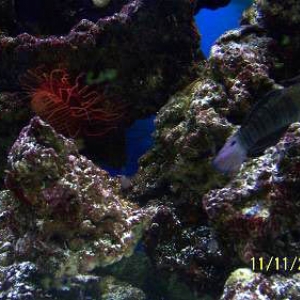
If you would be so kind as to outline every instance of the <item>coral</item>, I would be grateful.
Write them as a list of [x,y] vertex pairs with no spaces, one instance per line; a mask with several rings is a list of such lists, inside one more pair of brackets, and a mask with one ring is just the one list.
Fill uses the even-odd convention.
[[[137,118],[160,110],[157,115],[154,147],[141,159],[139,171],[126,191],[122,191],[119,179],[114,179],[80,154],[73,143],[61,136],[39,118],[34,118],[22,132],[10,151],[6,179],[6,190],[0,193],[0,293],[11,299],[18,293],[35,299],[44,298],[44,291],[54,299],[73,299],[80,294],[83,299],[116,298],[144,298],[155,299],[167,298],[181,300],[220,296],[224,280],[229,276],[221,299],[295,299],[299,294],[299,276],[272,271],[265,275],[242,268],[228,275],[239,266],[250,267],[251,257],[299,257],[299,216],[300,124],[293,125],[277,145],[267,150],[261,157],[249,160],[234,179],[223,176],[212,168],[211,161],[226,139],[241,122],[255,102],[281,80],[295,74],[299,68],[299,48],[298,21],[298,7],[295,1],[257,1],[243,21],[247,25],[223,35],[214,45],[208,64],[196,64],[203,58],[198,48],[199,37],[193,22],[193,14],[202,7],[226,4],[227,0],[213,1],[195,1],[175,0],[167,1],[125,0],[111,2],[102,8],[93,7],[94,17],[77,23],[78,15],[70,16],[62,26],[64,35],[53,26],[46,32],[41,23],[29,24],[31,34],[13,34],[13,30],[0,35],[0,89],[14,91],[21,88],[14,78],[42,64],[49,70],[57,69],[62,64],[69,74],[67,81],[62,71],[35,76],[40,86],[44,85],[53,98],[45,98],[45,92],[31,90],[33,109],[59,130],[58,112],[67,117],[65,107],[58,108],[50,101],[71,92],[91,94],[82,87],[89,82],[74,81],[80,72],[94,75],[106,70],[113,70],[113,75],[106,83],[107,95],[118,95],[130,108],[128,123]],[[147,258],[146,262],[136,261],[132,254],[143,234]],[[74,2],[54,0],[53,9],[62,8],[58,23],[62,25],[63,16],[67,10],[63,8],[70,4],[70,13],[75,11]],[[75,102],[76,118],[88,123],[85,109],[98,108],[92,100],[88,100],[83,111]],[[145,284],[152,271],[161,294],[152,295]],[[128,269],[133,272],[140,266],[144,270],[141,276],[135,274],[127,281]],[[120,270],[131,258],[135,267]],[[149,204],[143,209],[129,199]],[[66,126],[76,133],[78,126],[71,123]],[[56,87],[43,83],[51,78],[55,81]],[[278,8],[284,8],[282,15],[277,12]],[[15,25],[22,23],[17,16]],[[44,108],[53,112],[49,116]],[[21,276],[19,283],[16,273]],[[49,16],[54,16],[51,8]]]
[[[13,36],[17,35],[21,32],[26,32],[37,35],[61,35],[66,33],[77,23],[84,19],[88,19],[96,22],[99,18],[111,15],[120,10],[122,6],[129,2],[126,0],[121,0],[115,1],[110,6],[107,0],[95,1],[103,4],[101,9],[93,4],[92,1],[78,0],[67,0],[63,1],[55,0],[46,0],[41,3],[38,1],[26,0],[22,1],[4,0],[0,0],[0,15],[1,13],[0,27]],[[107,5],[103,6],[106,2]]]
[[0,190],[3,186],[3,182],[4,174],[7,162],[7,158],[8,150],[13,144],[21,129],[26,125],[27,121],[30,117],[30,110],[24,101],[18,97],[16,93],[11,93],[7,92],[5,93],[0,93]]
[[29,71],[27,75],[21,79],[27,91],[31,100],[31,107],[33,111],[45,121],[49,123],[56,131],[69,137],[86,136],[103,136],[115,129],[125,113],[125,106],[113,96],[105,95],[105,91],[98,92],[85,85],[83,86],[78,75],[74,84],[71,83],[70,77],[65,69],[54,69],[49,74],[41,68]]
[[275,78],[280,80],[284,79],[288,79],[298,74],[299,72],[300,63],[297,57],[300,49],[300,38],[298,34],[298,30],[300,21],[300,9],[299,2],[295,0],[282,1],[256,0],[252,8],[244,17],[243,23],[248,24],[257,25],[264,29],[268,36],[272,37],[273,41],[269,48],[269,52],[275,55],[274,68],[273,72]]
[[[13,89],[18,91],[19,85],[15,78],[29,70],[44,64],[50,70],[58,68],[59,64],[63,64],[73,77],[82,72],[97,74],[106,69],[115,69],[118,75],[116,79],[109,84],[109,89],[114,95],[118,95],[131,107],[129,121],[134,120],[155,112],[166,102],[168,96],[195,76],[194,66],[202,57],[199,48],[199,34],[195,29],[193,17],[194,12],[190,1],[180,0],[172,0],[167,2],[139,0],[113,1],[104,9],[93,8],[94,18],[79,18],[77,9],[82,12],[81,7],[76,7],[77,1],[47,1],[41,9],[49,8],[43,20],[42,14],[37,15],[41,23],[34,24],[38,31],[26,30],[33,35],[26,33],[16,34],[10,32],[0,36],[0,86],[1,90]],[[64,17],[65,12],[74,13],[71,17]],[[61,27],[65,29],[63,34],[59,31]],[[21,4],[27,1],[17,1]]]
[[273,63],[276,57],[268,50],[274,39],[267,36],[262,28],[255,26],[245,26],[238,30],[230,31],[222,36],[213,47],[209,62],[200,75],[200,78],[184,90],[174,95],[158,114],[156,120],[157,130],[155,134],[156,139],[153,149],[140,160],[141,172],[136,176],[137,184],[133,189],[132,197],[139,197],[138,190],[144,199],[149,195],[168,192],[173,202],[188,203],[198,202],[204,193],[215,186],[224,184],[223,178],[218,176],[211,168],[211,159],[221,147],[233,128],[232,124],[240,124],[254,103],[269,90],[275,87],[275,83],[269,74],[273,69]]
[[24,262],[22,263],[7,267],[1,267],[0,274],[0,299],[4,299],[11,300],[15,299],[18,300],[25,299],[32,300],[37,299],[41,299],[38,291],[36,291],[34,281],[34,275],[36,271],[35,264],[28,262]]
[[2,196],[1,207],[3,220],[1,224],[2,246],[5,241],[11,241],[11,246],[7,251],[9,257],[14,257],[16,261],[30,260],[34,263],[40,272],[47,274],[49,281],[59,280],[65,276],[75,276],[88,273],[100,266],[108,265],[120,260],[122,257],[131,255],[154,211],[151,207],[141,209],[120,196],[120,184],[117,179],[110,178],[106,172],[98,168],[90,161],[79,154],[74,143],[57,134],[53,129],[39,118],[34,117],[28,126],[24,128],[11,150],[9,157],[6,185],[13,193],[16,199],[11,201],[11,192]]
[[227,281],[225,285],[223,294],[220,300],[228,300],[251,299],[261,299],[265,300],[280,299],[298,299],[300,290],[299,279],[299,273],[288,277],[276,275],[269,277],[263,275],[259,273],[255,273],[249,269],[236,269],[230,276]]
[[[208,294],[216,295],[220,290],[226,276],[226,266],[231,264],[218,241],[219,239],[213,235],[207,223],[207,218],[203,212],[201,201],[201,197],[209,190],[225,183],[226,179],[212,168],[211,159],[216,154],[216,149],[222,145],[232,130],[232,126],[223,118],[219,116],[217,112],[222,112],[227,104],[226,94],[221,85],[210,79],[199,79],[184,90],[174,95],[160,111],[156,119],[155,145],[140,161],[140,168],[132,183],[132,187],[128,192],[128,197],[144,202],[150,199],[158,199],[162,204],[145,236],[145,240],[147,251],[158,269],[165,274],[170,282],[180,282],[180,278],[185,278],[186,289],[192,294],[196,289],[199,295]],[[182,294],[177,299],[184,299]],[[215,250],[209,251],[210,246]]]
[[278,32],[295,33],[300,23],[300,6],[298,1],[296,0],[281,1],[277,0],[256,0],[255,3],[257,11],[257,20],[261,25],[270,29],[277,34]]
[[1,267],[0,272],[0,299],[13,300],[21,300],[25,299],[32,300],[42,300],[51,298],[56,300],[69,299],[78,299],[78,294],[84,300],[96,300],[101,298],[100,279],[98,276],[86,275],[75,276],[69,280],[65,279],[61,287],[52,288],[50,293],[48,286],[49,282],[44,274],[39,273],[35,264],[27,261],[26,262],[16,263],[6,267]]
[[210,159],[215,155],[216,149],[220,147],[230,133],[232,128],[226,120],[218,115],[216,111],[223,111],[227,103],[226,95],[222,87],[212,80],[198,80],[183,91],[174,95],[165,106],[161,109],[156,118],[155,146],[140,161],[141,168],[135,179],[130,196],[142,201],[151,198],[153,194],[160,195],[168,195],[176,205],[194,205],[199,208],[199,198],[210,189],[221,184],[222,178],[212,167]]
[[[179,278],[183,278],[184,282],[200,295],[209,294],[215,296],[221,291],[226,277],[226,273],[230,263],[220,244],[218,243],[218,239],[208,226],[192,226],[190,227],[185,224],[176,216],[175,209],[165,206],[160,206],[157,211],[145,236],[146,251],[159,271],[169,275],[169,280],[171,282],[175,269]],[[186,299],[188,298],[188,293],[186,292]]]
[[278,58],[276,63],[277,63],[276,77],[280,78],[282,77],[289,78],[299,74],[300,63],[297,58],[300,50],[300,38],[298,32],[300,21],[300,6],[298,1],[294,0],[282,1],[256,0],[256,8],[257,12],[256,17],[256,22],[268,30],[270,36],[271,36],[278,42],[273,46]]
[[226,242],[228,247],[237,254],[241,261],[249,265],[252,257],[263,257],[268,260],[272,255],[283,257],[292,257],[298,253],[300,245],[297,236],[299,232],[299,196],[299,152],[300,132],[299,123],[295,123],[277,145],[266,150],[263,156],[249,161],[243,167],[234,179],[224,188],[210,191],[203,199],[203,204],[209,218],[216,229]]
[[228,105],[226,115],[233,123],[240,123],[248,112],[251,107],[257,100],[259,96],[264,94],[274,86],[274,82],[269,76],[275,57],[268,51],[274,40],[266,35],[262,29],[257,26],[246,26],[239,29],[229,31],[221,36],[213,46],[211,50],[211,54],[209,58],[209,62],[214,76],[222,82],[227,92],[228,98]]
[[[128,193],[129,197],[145,202],[150,199],[158,199],[166,207],[158,211],[156,218],[164,221],[154,221],[145,237],[148,252],[158,269],[170,271],[184,279],[192,290],[196,287],[199,294],[203,293],[202,286],[208,287],[212,281],[215,288],[236,265],[248,265],[252,256],[261,256],[267,258],[278,253],[289,256],[296,255],[299,244],[289,229],[290,219],[281,213],[275,213],[275,207],[270,199],[272,186],[270,182],[281,155],[274,147],[264,157],[254,160],[234,180],[218,173],[211,167],[211,160],[234,129],[234,124],[240,124],[255,102],[276,85],[271,75],[275,68],[277,56],[272,50],[272,45],[277,42],[261,27],[254,25],[245,27],[224,34],[213,47],[209,63],[202,72],[199,79],[180,92],[176,93],[159,112],[156,119],[155,143],[153,147],[140,161],[140,168]],[[210,242],[214,245],[218,245],[219,255],[209,255],[208,246]],[[218,290],[212,287],[205,290],[212,294]],[[222,276],[217,279],[213,276],[214,272]],[[285,242],[283,232],[289,232]],[[292,242],[294,247],[287,249]],[[189,275],[194,279],[189,282]],[[224,273],[218,270],[223,267]],[[195,252],[200,257],[194,257]],[[232,253],[228,258],[226,253]],[[214,186],[221,189],[214,190]],[[172,236],[167,235],[172,231]]]
[[101,299],[106,300],[145,300],[146,296],[143,291],[139,290],[139,289],[134,287],[129,284],[123,283],[124,282],[119,282],[112,277],[106,277],[101,283],[102,288],[103,292],[102,297]]
[[[63,68],[68,70],[71,85],[75,85],[75,77],[82,72],[96,75],[107,70],[114,70],[115,77],[105,85],[105,96],[118,95],[118,99],[130,108],[122,125],[124,129],[137,119],[156,112],[167,100],[168,96],[195,76],[196,63],[202,58],[199,48],[199,41],[200,37],[195,27],[193,16],[193,6],[189,1],[181,0],[173,0],[168,2],[139,0],[127,0],[111,1],[106,7],[101,9],[94,7],[90,10],[91,1],[76,1],[72,0],[62,1],[55,0],[51,1],[45,0],[42,6],[39,1],[34,1],[39,9],[33,10],[26,0],[22,1],[14,1],[4,0],[1,13],[6,16],[14,14],[14,25],[3,25],[4,18],[0,18],[0,26],[1,30],[0,39],[0,87],[1,93],[18,92],[22,89],[21,83],[15,79],[27,74],[28,70],[35,70],[39,66],[44,65],[48,78],[52,69]],[[109,161],[109,165],[120,165],[120,158],[124,153],[115,154],[116,150],[122,149],[124,141],[123,132],[116,134],[111,131],[104,143],[91,146],[87,151],[91,158],[96,153],[89,153],[96,150],[101,158],[115,156]],[[11,131],[13,122],[1,122],[1,130],[6,133]],[[31,117],[26,106],[20,105],[18,109],[18,114],[27,114],[28,123]],[[70,134],[75,135],[78,128],[71,121],[68,126],[72,125]],[[92,132],[88,121],[84,121],[84,127],[89,127],[87,131]],[[88,13],[90,18],[82,19],[82,13]],[[20,126],[10,139],[16,139]],[[103,132],[101,125],[95,132]],[[51,123],[47,116],[41,115],[46,120]],[[98,93],[102,94],[104,90],[100,89]],[[82,82],[83,86],[90,83]],[[7,158],[3,157],[4,164]],[[87,137],[85,145],[89,142]],[[105,150],[110,155],[105,155]]]

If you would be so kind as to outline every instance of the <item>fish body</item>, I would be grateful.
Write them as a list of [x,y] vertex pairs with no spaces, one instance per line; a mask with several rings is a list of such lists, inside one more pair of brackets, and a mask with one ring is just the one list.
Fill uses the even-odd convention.
[[300,120],[300,82],[286,88],[275,90],[269,93],[257,103],[238,131],[229,138],[212,163],[220,172],[229,174],[237,172],[242,164],[248,156],[254,156],[262,152],[268,147],[275,144],[279,140],[290,124]]

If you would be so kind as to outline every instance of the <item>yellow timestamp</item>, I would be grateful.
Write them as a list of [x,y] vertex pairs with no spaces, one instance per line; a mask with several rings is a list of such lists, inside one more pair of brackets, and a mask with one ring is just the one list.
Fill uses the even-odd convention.
[[251,260],[252,266],[252,270],[256,272],[263,272],[261,271],[269,272],[280,271],[295,272],[300,271],[300,257],[278,257],[272,256],[268,258],[260,257],[252,257]]

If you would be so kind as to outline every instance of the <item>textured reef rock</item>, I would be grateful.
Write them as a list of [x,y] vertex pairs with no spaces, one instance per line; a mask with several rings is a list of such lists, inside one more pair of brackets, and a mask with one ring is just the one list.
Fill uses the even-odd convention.
[[[285,1],[273,0],[272,1],[268,0],[256,0],[255,3],[257,11],[257,20],[264,26],[272,30],[275,35],[277,30],[286,33],[291,30],[295,33],[297,28],[300,24],[300,9],[299,4],[297,0],[289,0]],[[292,32],[289,33],[292,34]]]
[[[227,106],[227,98],[222,86],[209,79],[195,82],[185,90],[174,95],[167,104],[161,109],[156,118],[156,123],[155,142],[154,148],[145,155],[140,162],[141,167],[140,172],[135,179],[138,185],[134,184],[131,193],[131,197],[136,197],[140,200],[149,199],[155,195],[169,195],[177,206],[186,203],[199,206],[199,197],[218,184],[221,176],[214,171],[211,165],[210,159],[215,155],[216,148],[220,147],[230,133],[232,129],[230,125],[224,118],[220,118],[216,111],[222,111]],[[215,106],[216,110],[211,106]]]
[[275,82],[270,76],[274,65],[275,55],[269,51],[274,39],[267,36],[262,29],[257,26],[245,26],[239,30],[232,30],[222,36],[213,47],[208,65],[200,75],[198,80],[191,84],[184,90],[171,97],[169,101],[159,112],[156,118],[155,144],[153,149],[144,156],[140,162],[141,171],[137,176],[138,184],[133,187],[132,196],[141,194],[145,198],[151,198],[153,194],[173,194],[173,200],[178,203],[187,201],[189,203],[198,202],[199,197],[214,186],[221,185],[223,178],[214,172],[211,166],[211,160],[234,128],[231,123],[240,124],[253,104],[264,94],[276,86]]
[[226,115],[229,119],[235,123],[240,123],[256,100],[258,95],[264,93],[272,87],[274,82],[269,75],[273,65],[275,58],[270,52],[270,48],[275,41],[266,35],[263,29],[257,26],[246,26],[236,30],[229,31],[220,37],[213,46],[209,60],[211,67],[214,76],[222,82],[227,92],[229,98]]
[[261,274],[252,272],[250,269],[238,269],[231,274],[227,281],[225,285],[224,292],[220,300],[228,300],[251,299],[273,300],[274,299],[299,299],[300,287],[300,278],[299,274],[296,274],[287,279],[285,276],[275,275],[268,277]]
[[[223,287],[225,275],[228,268],[228,258],[221,244],[219,244],[217,238],[212,230],[207,226],[188,226],[181,221],[175,214],[175,209],[165,206],[160,206],[146,234],[145,244],[147,251],[158,270],[163,273],[171,272],[172,276],[168,279],[173,281],[176,276],[195,291],[201,292],[201,294],[212,294],[217,295]],[[184,296],[178,293],[178,296],[173,295],[172,299],[195,299],[187,289]],[[173,273],[176,269],[176,274]]]
[[[53,299],[57,300],[62,299],[99,299],[102,293],[99,276],[83,275],[76,276],[64,281],[64,285],[60,288],[57,286],[50,289],[48,285],[49,281],[43,274],[39,273],[35,264],[27,261],[27,262],[16,263],[6,267],[1,267],[0,276],[0,299],[11,300],[20,300],[24,299],[31,300],[36,300]],[[41,280],[43,284],[46,288],[41,287]],[[77,298],[79,294],[81,298]]]
[[[100,139],[92,138],[85,142],[86,154],[106,162],[110,166],[119,167],[124,161],[125,129],[135,120],[156,112],[178,88],[184,86],[190,79],[196,77],[197,64],[203,57],[199,48],[199,35],[193,19],[195,11],[194,5],[190,1],[182,0],[161,1],[137,0],[100,1],[76,0],[61,1],[57,0],[33,1],[22,1],[2,0],[0,4],[0,93],[14,93],[31,107],[30,97],[25,97],[24,92],[28,92],[28,85],[24,86],[22,79],[31,71],[42,69],[48,74],[57,69],[64,69],[70,76],[70,82],[75,83],[79,76],[82,80],[82,88],[87,87],[92,91],[105,91],[105,95],[111,96],[107,102],[111,107],[115,106],[115,99],[125,105],[119,123],[115,126],[117,133],[106,135],[103,144]],[[0,128],[5,132],[11,132],[10,124],[2,123]],[[43,117],[43,113],[37,113],[44,121],[51,122]],[[3,138],[5,144],[11,144],[11,140]],[[6,156],[0,157],[0,161],[6,162]],[[36,89],[37,81],[29,89]],[[27,107],[20,106],[19,110],[23,109],[27,112]],[[11,139],[16,139],[18,134],[14,134]],[[42,99],[40,111],[44,109]],[[98,4],[107,2],[107,5]],[[105,150],[98,151],[99,147]],[[27,122],[31,119],[28,115]]]
[[[256,26],[247,26],[239,30],[231,31],[221,37],[213,48],[209,63],[198,79],[184,90],[174,95],[157,115],[154,147],[140,161],[140,170],[134,179],[132,188],[129,192],[129,196],[143,202],[159,198],[165,207],[159,209],[146,235],[147,251],[158,269],[172,271],[185,280],[191,288],[202,294],[208,293],[216,297],[225,281],[227,271],[239,262],[239,256],[230,256],[226,253],[233,250],[221,238],[223,231],[216,235],[207,220],[207,210],[203,211],[202,202],[203,195],[215,187],[223,186],[229,180],[213,169],[211,161],[235,127],[228,121],[238,124],[249,110],[251,106],[258,98],[275,85],[269,74],[272,67],[273,57],[269,52],[269,48],[272,43],[272,38],[266,36],[263,30]],[[214,227],[217,220],[209,219]],[[235,229],[235,222],[230,228]],[[216,252],[210,251],[211,246]],[[231,212],[225,212],[231,217]],[[172,232],[172,237],[167,233]]]
[[[242,261],[249,263],[252,257],[277,255],[288,256],[294,254],[299,250],[299,246],[292,234],[296,234],[298,223],[297,218],[294,214],[297,210],[297,198],[295,198],[298,180],[296,173],[289,169],[295,168],[299,159],[298,152],[295,151],[299,144],[299,126],[295,125],[285,136],[278,145],[267,150],[264,155],[258,158],[251,160],[243,166],[239,173],[228,185],[221,189],[210,191],[203,199],[204,208],[213,225],[229,243]],[[283,241],[293,241],[294,248]],[[291,197],[285,194],[288,190],[291,194]],[[295,185],[290,184],[295,181]],[[294,223],[295,227],[290,225]]]
[[[201,295],[205,293],[218,297],[213,292],[218,293],[218,287],[224,283],[227,275],[238,266],[251,266],[251,257],[268,259],[273,256],[294,258],[299,252],[299,228],[297,195],[299,194],[299,180],[297,176],[298,165],[299,125],[293,125],[278,145],[267,150],[263,156],[249,161],[235,178],[228,178],[217,173],[211,166],[211,160],[237,125],[240,125],[251,108],[265,93],[277,87],[287,74],[280,73],[280,54],[278,50],[278,40],[275,34],[271,34],[269,29],[257,23],[249,23],[239,29],[226,32],[214,45],[207,65],[203,67],[198,79],[184,90],[175,94],[157,115],[154,147],[140,161],[140,168],[128,193],[129,197],[145,202],[150,199],[158,199],[162,204],[154,218],[145,238],[146,249],[158,269],[168,271],[176,274]],[[279,299],[284,299],[284,291],[278,291]],[[218,279],[212,275],[218,271]],[[215,291],[208,285],[211,283],[215,287]],[[210,246],[217,252],[210,252]],[[209,268],[212,272],[208,276]]]
[[[204,207],[211,222],[219,234],[240,260],[251,266],[253,257],[258,258],[262,257],[266,261],[270,261],[271,257],[287,257],[290,269],[294,257],[298,255],[300,249],[299,236],[299,194],[300,178],[299,174],[300,158],[300,124],[295,122],[276,146],[267,150],[263,156],[252,160],[245,164],[237,176],[227,185],[221,189],[210,191],[203,199]],[[269,272],[285,272],[285,268],[282,264],[278,271],[274,265]]]
[[[120,184],[117,179],[113,179],[104,171],[98,168],[90,161],[80,155],[74,143],[57,134],[51,127],[35,116],[28,126],[23,129],[9,154],[6,185],[10,190],[1,192],[1,226],[0,230],[1,242],[0,266],[13,268],[28,260],[34,264],[38,274],[42,274],[44,288],[56,282],[59,287],[63,278],[70,278],[71,282],[76,276],[87,274],[97,267],[108,265],[120,260],[122,257],[131,255],[154,211],[150,208],[140,209],[135,205],[122,198],[120,194]],[[2,290],[7,289],[5,284]]]
[[147,296],[147,299],[159,300],[163,297],[174,300],[197,300],[197,298],[193,292],[189,288],[174,272],[172,277],[167,277],[167,272],[161,268],[158,273],[158,271],[151,261],[152,259],[146,253],[141,246],[133,255],[105,268],[102,275],[105,277],[109,274],[114,277],[127,282],[132,286],[136,287],[144,291]]
[[143,291],[128,284],[116,281],[113,277],[106,277],[101,284],[103,292],[102,293],[102,300],[145,300],[146,296]]
[[[194,11],[190,1],[181,0],[163,1],[131,0],[132,1],[112,1],[104,18],[102,13],[94,20],[83,19],[79,22],[74,22],[65,35],[51,35],[41,32],[38,37],[27,33],[22,33],[14,37],[9,36],[10,32],[0,35],[0,90],[20,90],[19,84],[16,78],[28,70],[43,65],[52,70],[62,65],[75,77],[83,72],[87,74],[87,84],[98,83],[99,78],[104,70],[114,70],[116,75],[106,86],[113,94],[117,95],[130,105],[127,118],[137,118],[156,111],[166,100],[168,95],[184,84],[193,73],[194,63],[201,58],[199,47],[199,36],[194,24],[193,17]],[[49,1],[51,8],[46,14],[59,25],[61,21],[69,19],[64,17],[60,18],[67,9],[65,4],[74,1]],[[57,19],[56,15],[57,11],[63,13]],[[37,22],[36,27],[42,27]],[[115,2],[119,5],[114,6]]]
[[[59,34],[52,25],[43,30],[41,16],[32,23],[25,21],[13,5],[14,1],[0,1],[1,5],[14,17],[12,22],[0,17],[0,25],[4,30],[0,37],[0,88],[6,98],[9,92],[21,89],[16,77],[30,69],[42,65],[46,68],[67,68],[73,80],[81,72],[87,73],[86,84],[101,85],[106,70],[113,71],[114,77],[104,81],[106,88],[129,104],[129,120],[160,110],[157,115],[154,147],[140,160],[140,169],[128,188],[122,189],[119,179],[114,179],[78,153],[74,143],[57,134],[38,118],[32,119],[30,125],[24,128],[11,150],[7,164],[6,187],[0,194],[0,299],[60,299],[75,299],[79,294],[84,299],[146,299],[198,300],[204,297],[226,300],[251,299],[299,299],[299,275],[272,269],[264,274],[236,268],[251,267],[251,258],[269,260],[273,257],[299,258],[300,244],[299,240],[300,132],[300,124],[294,124],[276,146],[267,149],[261,157],[249,160],[234,178],[224,176],[213,169],[211,162],[227,138],[242,121],[249,110],[259,98],[283,80],[296,74],[299,69],[299,44],[298,23],[299,7],[296,1],[257,1],[245,15],[242,28],[228,32],[218,39],[207,63],[197,64],[201,58],[198,49],[199,38],[192,20],[193,13],[204,7],[214,8],[228,1],[191,1],[177,0],[165,1],[129,0],[104,2],[90,1],[93,18],[80,21],[79,14],[64,16],[68,12],[77,11],[74,1],[65,2],[53,1],[53,8],[60,8],[61,14],[57,24],[66,21]],[[13,109],[5,97],[0,108],[9,117]],[[19,27],[28,26],[29,32],[12,37]],[[127,199],[149,205],[141,209]],[[142,255],[130,255],[141,246]],[[85,1],[78,1],[80,7],[85,7]],[[144,244],[138,244],[143,234]],[[187,80],[194,81],[185,87]],[[154,296],[150,291],[159,290]]]
[[0,190],[3,186],[4,173],[7,163],[7,158],[8,152],[14,142],[20,131],[27,123],[27,121],[31,114],[27,104],[14,93],[0,93],[0,157]]
[[274,77],[280,79],[285,78],[287,79],[299,74],[300,62],[298,58],[298,54],[300,50],[300,38],[298,32],[300,21],[300,11],[299,2],[296,0],[290,0],[284,1],[276,0],[272,1],[266,0],[255,0],[251,9],[246,14],[245,12],[243,23],[248,24],[257,25],[267,31],[267,34],[274,39],[271,51],[276,55],[276,60],[274,63]]
[[141,167],[133,181],[132,188],[128,193],[129,197],[142,202],[152,199],[159,199],[163,204],[158,210],[145,237],[147,251],[158,269],[175,273],[198,292],[203,294],[211,291],[209,287],[213,287],[213,293],[220,290],[225,280],[225,270],[229,263],[223,250],[216,237],[207,225],[207,218],[202,210],[201,198],[206,192],[215,187],[224,184],[226,180],[211,167],[211,159],[215,154],[217,148],[221,147],[227,136],[232,132],[232,127],[225,119],[220,117],[217,112],[223,111],[227,105],[227,98],[222,86],[209,79],[199,80],[185,90],[171,97],[169,103],[160,110],[156,120],[156,142],[153,149],[144,156],[140,163]]

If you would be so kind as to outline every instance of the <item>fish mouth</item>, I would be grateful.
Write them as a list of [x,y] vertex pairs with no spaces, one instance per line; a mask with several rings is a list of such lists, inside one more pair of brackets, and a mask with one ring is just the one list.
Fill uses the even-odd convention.
[[247,152],[246,150],[241,143],[239,139],[239,138],[234,135],[230,138],[228,140],[215,158],[212,163],[213,167],[218,171],[226,175],[231,175],[235,174],[240,170],[242,163],[246,160],[247,156]]

